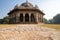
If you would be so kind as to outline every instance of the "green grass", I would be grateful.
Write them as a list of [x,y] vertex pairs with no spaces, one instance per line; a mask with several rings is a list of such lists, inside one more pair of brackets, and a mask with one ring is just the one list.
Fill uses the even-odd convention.
[[37,24],[40,26],[51,28],[53,28],[59,30],[60,30],[60,24]]

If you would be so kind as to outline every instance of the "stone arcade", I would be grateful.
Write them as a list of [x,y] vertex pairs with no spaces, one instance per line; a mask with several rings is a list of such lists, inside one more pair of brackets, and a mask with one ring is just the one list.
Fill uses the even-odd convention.
[[27,24],[32,23],[43,23],[43,19],[44,13],[40,10],[39,9],[37,5],[35,5],[35,7],[30,3],[27,1],[26,2],[21,4],[20,6],[18,5],[15,6],[13,10],[12,10],[8,13],[9,17],[9,23],[13,24],[22,23],[29,23]]

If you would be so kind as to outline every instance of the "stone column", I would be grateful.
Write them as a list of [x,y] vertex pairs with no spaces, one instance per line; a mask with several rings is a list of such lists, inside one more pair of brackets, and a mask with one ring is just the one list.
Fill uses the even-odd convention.
[[40,24],[41,22],[41,13],[40,15]]
[[31,13],[29,13],[29,22],[31,22]]
[[12,16],[11,23],[13,23],[13,13]]
[[44,18],[42,17],[43,22],[44,22]]
[[42,14],[41,16],[41,24],[42,22]]
[[14,18],[15,20],[15,24],[16,22],[16,13]]
[[19,18],[20,20],[20,13],[19,13],[17,14],[16,15],[16,21],[17,23],[20,22]]
[[38,13],[36,13],[36,20],[38,23]]

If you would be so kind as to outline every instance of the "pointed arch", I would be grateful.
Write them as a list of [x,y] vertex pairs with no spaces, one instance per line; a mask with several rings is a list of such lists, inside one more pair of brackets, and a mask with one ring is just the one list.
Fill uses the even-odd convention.
[[29,14],[27,12],[25,15],[25,22],[29,22]]
[[20,22],[23,22],[23,14],[20,14]]
[[31,22],[34,22],[35,18],[34,20],[34,14],[31,14]]

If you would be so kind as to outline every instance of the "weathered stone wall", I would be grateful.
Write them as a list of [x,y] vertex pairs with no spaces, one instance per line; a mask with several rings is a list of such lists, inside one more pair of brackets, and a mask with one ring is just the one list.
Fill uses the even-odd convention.
[[[11,18],[10,23],[20,23],[20,14],[23,14],[23,20],[25,18],[25,14],[28,13],[29,15],[29,21],[31,21],[31,14],[34,14],[35,20],[34,18],[35,23],[42,22],[43,18],[41,13],[34,11],[16,11],[12,13],[9,15],[10,20]],[[22,22],[23,23],[26,21]],[[34,22],[29,22],[32,23]],[[42,17],[39,17],[40,16]],[[40,18],[41,18],[41,19],[40,20]],[[11,20],[12,20],[12,21],[11,22]]]

